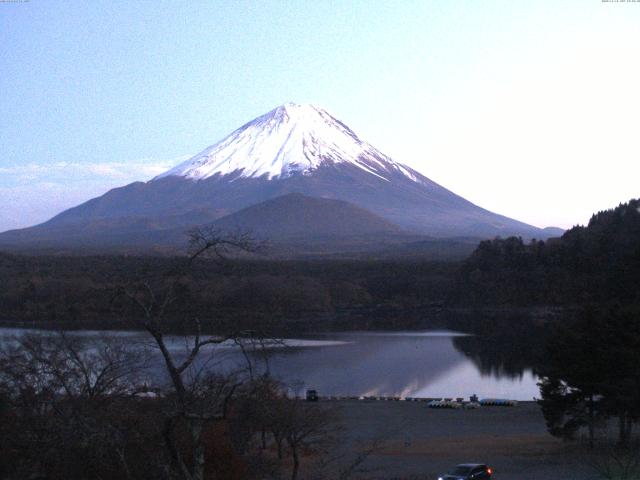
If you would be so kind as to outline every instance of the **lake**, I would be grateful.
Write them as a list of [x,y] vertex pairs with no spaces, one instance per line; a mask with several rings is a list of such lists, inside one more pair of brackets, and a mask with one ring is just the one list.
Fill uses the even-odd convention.
[[[320,395],[428,397],[468,397],[475,394],[481,397],[496,397],[520,400],[530,400],[540,395],[536,383],[537,379],[530,368],[521,368],[517,371],[498,368],[486,369],[475,356],[465,353],[466,334],[450,331],[409,331],[405,332],[346,332],[321,334],[292,339],[262,348],[250,349],[249,355],[254,361],[256,371],[268,369],[270,373],[288,383],[297,385],[301,392],[306,388],[316,389]],[[237,347],[227,344],[209,349],[212,360],[208,364],[210,369],[229,370],[246,367],[246,359]],[[147,337],[139,332],[98,332],[91,331],[73,333],[91,338],[105,336],[141,346],[149,345]],[[172,337],[169,342],[172,350],[179,355],[184,351],[184,338]],[[0,329],[0,339],[22,334],[26,330],[14,329]]]

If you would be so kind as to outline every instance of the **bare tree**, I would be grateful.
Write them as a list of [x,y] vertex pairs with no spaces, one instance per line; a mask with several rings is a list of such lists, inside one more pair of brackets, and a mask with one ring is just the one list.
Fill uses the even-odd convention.
[[[242,383],[235,376],[210,375],[203,369],[198,371],[198,361],[213,351],[212,347],[227,342],[241,343],[241,338],[250,332],[228,331],[220,335],[203,335],[201,319],[196,316],[185,319],[194,335],[185,338],[184,349],[177,353],[170,348],[167,338],[169,332],[167,313],[180,297],[180,279],[191,271],[196,260],[207,256],[219,261],[237,253],[255,252],[261,247],[246,233],[226,234],[214,228],[199,228],[191,231],[189,254],[185,262],[154,283],[146,280],[118,288],[117,297],[124,299],[134,308],[128,310],[131,321],[150,335],[162,357],[165,369],[169,377],[171,390],[167,397],[170,402],[164,425],[164,435],[165,443],[176,469],[183,480],[203,480],[205,473],[205,447],[203,433],[210,424],[226,419],[229,402]],[[176,429],[179,422],[184,422],[188,429],[192,446],[191,459],[187,461],[177,443]]]
[[[296,386],[290,387],[267,375],[255,378],[246,391],[247,395],[239,412],[247,424],[250,434],[257,438],[258,444],[264,452],[268,443],[275,446],[278,461],[282,466],[285,461],[291,460],[291,478],[295,480],[300,474],[301,463],[304,456],[311,453],[320,454],[320,458],[326,457],[334,444],[335,437],[340,431],[337,412],[334,408],[326,405],[312,404],[298,398],[296,394]],[[366,459],[364,458],[352,468],[356,468]]]
[[[132,433],[139,435],[134,429],[125,427],[127,423],[131,424],[129,410],[138,391],[136,375],[144,371],[144,352],[115,342],[62,333],[52,334],[27,334],[14,338],[6,344],[0,353],[0,389],[6,410],[2,412],[2,436],[8,442],[2,452],[11,451],[16,455],[11,467],[25,477],[45,470],[47,478],[73,478],[78,467],[77,455],[82,455],[86,468],[95,468],[127,479],[134,478],[127,449],[131,443]],[[153,470],[148,468],[147,473],[152,474]]]
[[283,396],[271,404],[272,421],[271,432],[276,432],[287,444],[292,460],[291,480],[297,480],[299,473],[302,453],[314,451],[324,454],[331,443],[332,438],[330,434],[335,427],[336,416],[335,411],[318,404],[311,404],[304,401]]
[[189,239],[188,259],[190,264],[199,257],[206,256],[222,262],[232,256],[257,253],[263,252],[267,246],[267,242],[257,240],[251,232],[238,230],[230,233],[213,226],[201,226],[188,231]]
[[11,382],[17,390],[26,386],[42,390],[51,389],[55,398],[63,398],[66,403],[76,398],[102,402],[113,401],[119,397],[132,395],[136,390],[135,374],[140,374],[145,366],[144,352],[106,339],[93,339],[61,332],[51,334],[28,334],[13,338],[10,345],[4,348],[2,358],[5,380]]

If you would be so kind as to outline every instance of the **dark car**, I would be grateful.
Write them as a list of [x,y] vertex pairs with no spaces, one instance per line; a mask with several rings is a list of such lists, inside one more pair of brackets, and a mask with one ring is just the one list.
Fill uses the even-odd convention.
[[316,390],[307,390],[306,393],[306,400],[309,401],[318,401],[318,395]]
[[461,464],[458,465],[448,473],[439,477],[439,480],[488,480],[492,478],[493,470],[488,466],[484,464]]

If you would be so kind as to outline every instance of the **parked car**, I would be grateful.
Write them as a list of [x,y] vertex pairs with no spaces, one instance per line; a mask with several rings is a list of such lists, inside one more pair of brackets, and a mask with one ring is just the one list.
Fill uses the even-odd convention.
[[317,392],[316,390],[307,390],[306,393],[306,400],[309,401],[318,401],[318,397]]
[[450,472],[439,477],[438,480],[488,480],[492,478],[493,472],[492,468],[484,464],[459,464],[450,471]]

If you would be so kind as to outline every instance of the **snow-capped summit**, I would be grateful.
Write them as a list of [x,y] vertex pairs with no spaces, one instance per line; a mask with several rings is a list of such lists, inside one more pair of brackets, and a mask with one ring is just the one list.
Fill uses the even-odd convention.
[[272,239],[290,235],[298,245],[302,235],[315,235],[313,241],[329,249],[337,237],[343,236],[350,248],[357,244],[349,235],[362,235],[377,248],[384,248],[386,240],[413,242],[417,236],[490,238],[497,235],[547,238],[551,233],[483,209],[408,167],[391,159],[357,136],[348,126],[318,106],[289,103],[278,107],[244,125],[219,142],[190,159],[150,181],[133,183],[113,190],[61,213],[47,222],[31,228],[0,234],[0,245],[84,245],[165,247],[186,242],[185,231],[197,225],[214,225],[268,233]]
[[315,105],[288,103],[282,105],[242,126],[220,141],[191,158],[157,177],[180,176],[195,180],[205,179],[217,175],[232,175],[237,178],[286,178],[296,174],[310,174],[322,164],[333,163],[349,163],[369,173],[386,180],[386,175],[395,170],[415,181],[419,179],[410,168],[392,160],[361,139],[343,123],[323,109]]

